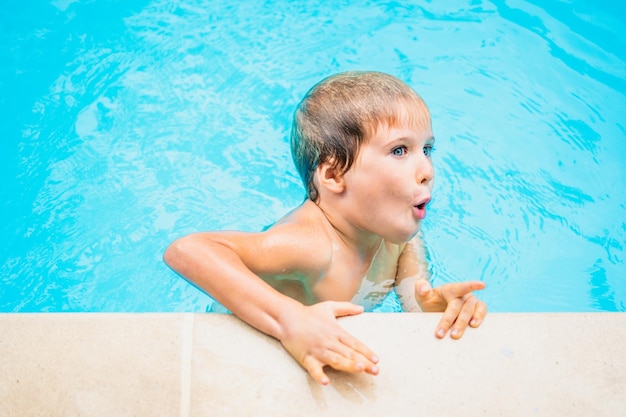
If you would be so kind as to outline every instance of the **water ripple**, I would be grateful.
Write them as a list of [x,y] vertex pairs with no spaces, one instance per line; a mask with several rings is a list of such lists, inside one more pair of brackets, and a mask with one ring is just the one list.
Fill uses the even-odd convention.
[[[493,311],[510,311],[623,309],[626,302],[624,244],[626,237],[624,180],[626,80],[623,52],[626,40],[609,7],[590,3],[571,10],[563,5],[526,2],[459,2],[416,5],[372,1],[366,5],[343,1],[321,6],[280,0],[266,3],[262,13],[245,3],[200,0],[127,2],[108,14],[94,2],[56,1],[51,8],[64,25],[14,29],[19,36],[0,46],[6,56],[23,49],[60,51],[43,80],[33,80],[46,87],[28,102],[28,114],[15,113],[22,134],[15,139],[15,195],[21,209],[10,212],[10,247],[2,250],[0,311],[72,310],[85,311],[203,310],[216,304],[167,270],[160,257],[169,241],[191,231],[227,228],[258,230],[300,202],[303,192],[289,155],[288,136],[291,111],[303,93],[323,76],[347,69],[375,69],[400,75],[423,95],[431,108],[438,149],[434,157],[437,177],[433,203],[424,225],[436,282],[479,278],[489,282],[483,295]],[[13,73],[39,74],[45,69],[24,67],[30,60],[16,58]]]

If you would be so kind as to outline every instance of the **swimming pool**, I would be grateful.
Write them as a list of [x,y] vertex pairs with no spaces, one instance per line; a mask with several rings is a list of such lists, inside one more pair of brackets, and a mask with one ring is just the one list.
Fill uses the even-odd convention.
[[431,108],[437,148],[434,158],[437,176],[434,197],[424,228],[436,284],[455,280],[482,279],[489,285],[480,295],[493,311],[626,311],[626,168],[626,57],[625,5],[600,5],[587,1],[461,1],[407,5],[400,2],[332,2],[333,6],[279,1],[237,3],[205,0],[97,1],[56,0],[45,3],[31,1],[10,1],[0,19],[0,76],[3,150],[0,156],[2,231],[0,250],[0,311],[212,311],[219,307],[207,296],[169,270],[160,258],[171,240],[192,231],[231,228],[258,231],[301,202],[303,191],[289,155],[288,130],[292,111],[304,92],[318,80],[339,70],[362,69],[385,71],[404,79],[422,95]]

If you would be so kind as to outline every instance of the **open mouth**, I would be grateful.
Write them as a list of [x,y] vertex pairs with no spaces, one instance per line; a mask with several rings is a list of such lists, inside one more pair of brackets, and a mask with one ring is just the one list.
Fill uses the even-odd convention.
[[430,203],[430,198],[428,198],[424,200],[419,204],[415,206],[415,207],[421,210],[426,208],[426,205]]
[[414,206],[414,215],[420,220],[425,218],[426,216],[426,207],[429,202],[430,202],[430,198],[429,198],[425,200],[424,200],[420,203],[419,204]]

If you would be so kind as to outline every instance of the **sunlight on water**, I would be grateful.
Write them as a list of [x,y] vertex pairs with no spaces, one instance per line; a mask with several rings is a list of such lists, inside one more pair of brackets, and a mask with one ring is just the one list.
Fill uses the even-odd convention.
[[[304,194],[289,155],[288,134],[293,108],[309,87],[332,72],[354,69],[373,69],[393,73],[412,85],[430,105],[437,142],[435,195],[424,227],[436,283],[479,278],[489,286],[481,295],[492,311],[626,311],[626,192],[625,183],[626,43],[623,11],[580,1],[570,4],[514,1],[425,3],[422,7],[390,2],[346,3],[312,7],[285,1],[267,2],[264,7],[219,1],[133,1],[114,11],[96,3],[56,0],[35,16],[27,16],[28,5],[17,6],[11,25],[7,22],[0,56],[13,57],[2,65],[3,91],[16,102],[3,104],[3,114],[13,115],[2,128],[13,152],[3,156],[3,209],[9,222],[1,227],[8,241],[0,254],[0,311],[202,311],[220,308],[211,299],[171,272],[160,259],[169,241],[191,231],[228,228],[258,231],[301,202]],[[392,298],[381,310],[396,308]]]

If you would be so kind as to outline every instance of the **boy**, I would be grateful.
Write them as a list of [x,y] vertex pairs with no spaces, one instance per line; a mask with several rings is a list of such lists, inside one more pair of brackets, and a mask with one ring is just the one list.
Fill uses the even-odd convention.
[[471,293],[485,287],[481,282],[452,283],[431,289],[424,246],[418,232],[430,200],[434,177],[431,155],[434,145],[429,112],[424,102],[411,88],[395,77],[377,72],[348,72],[329,77],[316,85],[307,93],[295,112],[291,137],[292,156],[307,191],[306,201],[262,233],[216,232],[192,234],[175,241],[165,252],[164,259],[170,267],[209,293],[238,317],[257,329],[279,340],[287,351],[306,369],[314,380],[325,385],[330,383],[323,366],[350,372],[378,373],[378,359],[372,351],[342,329],[337,322],[337,317],[362,313],[364,306],[377,305],[394,286],[405,311],[444,311],[435,336],[442,338],[451,329],[451,337],[460,338],[467,326],[478,327],[486,314],[486,306]]

